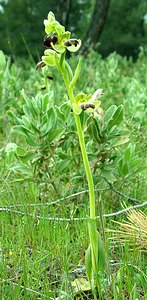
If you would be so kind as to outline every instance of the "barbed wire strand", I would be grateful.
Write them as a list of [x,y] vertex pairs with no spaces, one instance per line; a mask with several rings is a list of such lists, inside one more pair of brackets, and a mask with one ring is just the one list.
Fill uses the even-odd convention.
[[[51,217],[45,217],[38,215],[30,213],[26,213],[19,211],[1,207],[0,210],[0,212],[13,213],[24,216],[32,217],[38,219],[42,220],[55,221],[77,221],[86,220],[87,218],[88,217],[75,218],[72,217],[70,218]],[[107,217],[105,218],[117,216],[133,209],[137,209],[143,207],[147,205],[147,201],[140,204],[136,205],[125,208],[114,213],[106,214],[103,215],[103,217]],[[100,216],[96,216],[96,219],[100,218]]]
[[[84,190],[62,198],[56,200],[51,202],[39,203],[16,204],[4,206],[1,208],[8,208],[24,207],[28,207],[43,206],[47,206],[54,205],[62,201],[68,200],[75,197],[89,192],[88,190]],[[107,179],[103,177],[109,185],[109,188],[94,189],[96,190],[94,191],[101,192],[111,190],[115,193],[119,195],[124,198],[129,199],[127,200],[138,202],[139,204],[140,200],[139,199],[133,198],[115,189],[112,185]]]
[[[27,207],[42,206],[48,206],[56,204],[62,201],[68,200],[75,197],[85,193],[86,193],[90,192],[88,190],[84,190],[79,192],[78,192],[62,198],[56,200],[52,202],[38,203],[32,203],[28,204],[30,203],[24,204],[16,204],[4,206],[2,207],[6,208],[10,208],[23,207]],[[97,189],[98,192],[107,191],[105,190],[110,190],[110,188],[104,188],[102,189]]]
[[102,177],[108,185],[109,185],[110,189],[111,190],[115,193],[119,195],[124,198],[126,198],[131,201],[136,202],[140,203],[139,202],[141,201],[137,199],[129,196],[119,191],[115,188],[114,188],[112,184],[106,177],[102,176]]

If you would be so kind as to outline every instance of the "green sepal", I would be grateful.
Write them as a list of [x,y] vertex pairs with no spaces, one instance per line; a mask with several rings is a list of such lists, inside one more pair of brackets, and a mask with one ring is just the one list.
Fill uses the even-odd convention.
[[56,52],[55,51],[51,49],[48,49],[44,51],[44,54],[46,55],[42,56],[42,61],[47,65],[51,66],[55,66],[56,64],[56,56],[58,56]]
[[72,108],[75,114],[80,115],[82,111],[82,110],[79,104],[73,103],[72,106]]
[[84,93],[80,93],[76,95],[75,99],[75,103],[80,104],[84,102],[87,102],[91,99],[92,95],[93,94],[88,94],[88,95]]

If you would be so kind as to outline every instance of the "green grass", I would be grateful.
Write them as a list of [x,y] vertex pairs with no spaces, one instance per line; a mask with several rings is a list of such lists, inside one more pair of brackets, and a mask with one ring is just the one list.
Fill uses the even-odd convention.
[[[0,291],[2,300],[25,299],[65,299],[94,299],[90,291],[75,293],[72,285],[75,278],[86,278],[84,263],[84,255],[89,243],[88,238],[87,220],[79,220],[88,216],[89,210],[88,194],[84,193],[51,205],[46,204],[87,189],[87,185],[82,163],[80,158],[78,144],[74,133],[67,141],[59,146],[50,167],[51,179],[47,178],[47,188],[42,188],[42,194],[40,199],[38,195],[39,184],[30,180],[18,181],[25,178],[24,174],[13,172],[10,168],[16,160],[15,156],[8,159],[2,150],[0,156],[1,175],[0,184],[0,207],[15,205],[7,211],[0,211]],[[104,109],[108,108],[110,104],[123,104],[125,108],[125,115],[124,126],[130,130],[130,142],[136,144],[136,153],[145,165],[146,139],[146,125],[147,79],[146,72],[147,62],[143,53],[135,64],[115,54],[113,54],[103,61],[97,54],[91,53],[83,67],[81,79],[78,83],[77,90],[84,90],[84,92],[92,92],[99,87],[104,89],[105,96],[102,104]],[[147,283],[146,253],[140,252],[134,247],[133,252],[126,241],[125,248],[119,243],[113,245],[109,239],[113,234],[106,229],[118,229],[118,225],[111,221],[115,220],[119,221],[126,220],[126,216],[123,214],[115,217],[103,218],[103,229],[98,219],[97,225],[101,232],[105,234],[105,246],[108,260],[105,274],[100,276],[102,299],[127,300],[147,299],[146,283]],[[46,77],[41,73],[36,73],[34,66],[28,65],[28,70],[24,70],[17,63],[12,67],[8,66],[7,76],[1,78],[1,93],[2,97],[0,134],[1,138],[0,145],[4,149],[7,143],[14,142],[26,149],[27,145],[23,138],[11,131],[12,125],[6,113],[10,110],[15,111],[18,116],[22,116],[22,106],[24,102],[21,92],[23,87],[29,97],[49,92],[51,101],[56,97],[56,104],[59,105],[68,99],[64,94],[64,89],[60,80],[57,75],[53,73],[54,81],[48,83],[48,90],[39,90]],[[146,198],[146,179],[144,171],[138,174],[117,178],[114,185],[116,189],[134,198],[139,199],[141,204]],[[138,204],[122,197],[110,190],[101,191],[100,206],[103,214],[116,212],[121,209],[123,201],[127,206]],[[97,169],[94,175],[95,188],[108,188],[109,186],[99,174]],[[99,216],[99,212],[98,193],[96,193],[96,211]],[[87,146],[90,156],[92,147],[87,141]],[[53,218],[70,219],[70,221],[62,220],[47,220]],[[64,168],[66,154],[70,160]],[[15,77],[20,81],[15,85]],[[126,149],[127,145],[123,145],[122,150]],[[56,187],[56,191],[53,186],[52,179]],[[41,180],[44,181],[45,173]],[[71,127],[74,132],[73,126],[71,122]],[[143,212],[147,210],[142,207]],[[80,218],[74,221],[73,218]],[[20,74],[17,78],[18,70]]]
[[[51,216],[64,218],[68,217],[75,211],[75,216],[79,218],[85,216],[88,210],[88,200],[75,198],[69,202],[62,202],[57,205],[41,207],[25,207],[11,209],[23,212],[25,215],[18,215],[12,212],[1,212],[1,229],[2,233],[1,244],[1,291],[3,299],[54,299],[64,292],[68,293],[65,299],[77,299],[78,295],[74,296],[71,285],[75,278],[80,277],[85,277],[85,270],[83,270],[84,262],[84,254],[88,244],[87,235],[88,237],[86,220],[82,221],[52,221],[37,219],[36,214],[44,218]],[[102,285],[106,295],[103,299],[145,299],[146,285],[146,279],[145,270],[146,268],[145,255],[134,250],[130,251],[129,246],[126,244],[125,248],[121,246],[114,247],[107,238],[110,236],[110,233],[106,235],[106,247],[110,263],[106,274],[106,278],[102,280]],[[20,203],[24,204],[29,203],[34,203],[34,199],[31,194],[29,187],[25,188],[22,185],[18,190],[14,188],[13,192],[16,196],[10,203]],[[115,228],[110,219],[104,220],[105,228]],[[92,295],[87,296],[83,294],[80,299],[88,297],[93,300]],[[103,191],[102,199],[106,204],[105,194]],[[110,191],[107,195],[107,200],[112,197]],[[29,214],[33,215],[31,218]],[[111,284],[109,282],[111,277]]]

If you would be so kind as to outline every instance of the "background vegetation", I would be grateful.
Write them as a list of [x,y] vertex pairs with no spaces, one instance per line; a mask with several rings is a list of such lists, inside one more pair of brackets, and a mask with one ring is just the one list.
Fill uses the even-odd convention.
[[[99,32],[96,38],[96,42],[100,44],[97,49],[101,54],[105,56],[114,51],[124,55],[136,57],[139,51],[139,47],[147,44],[147,23],[146,19],[147,9],[147,4],[145,0],[140,1],[138,0],[119,1],[115,0],[108,1],[108,0],[103,1],[99,0],[95,1],[78,0],[74,1],[66,0],[55,1],[49,0],[42,1],[18,0],[11,0],[7,1],[1,0],[0,3],[1,7],[0,14],[0,32],[1,48],[5,53],[11,55],[14,59],[14,56],[27,56],[29,51],[34,58],[39,58],[42,53],[42,43],[44,35],[44,29],[42,20],[46,18],[46,12],[50,10],[54,12],[58,20],[62,22],[72,33],[82,39],[85,43],[90,36],[84,36],[92,22],[93,31],[88,34],[92,35],[101,24],[99,20],[103,18],[105,24],[102,31]],[[109,3],[108,16],[105,17],[104,11],[106,3]],[[100,11],[101,15],[94,14],[94,8],[96,11]]]
[[[1,52],[1,128],[1,145],[0,159],[1,171],[1,259],[1,293],[4,299],[72,299],[93,299],[89,289],[80,285],[83,292],[79,294],[75,279],[80,278],[85,284],[84,253],[88,245],[87,232],[87,221],[80,219],[86,217],[89,207],[87,193],[87,185],[79,148],[73,117],[63,85],[56,72],[45,69],[36,72],[34,64],[24,61],[24,67],[18,63],[10,64],[9,60],[5,61]],[[126,206],[145,205],[146,185],[145,167],[146,163],[145,153],[147,149],[146,138],[146,112],[147,94],[146,57],[142,49],[136,64],[116,54],[110,54],[105,61],[98,54],[91,52],[87,58],[82,70],[80,79],[77,86],[77,90],[83,89],[86,93],[92,92],[98,87],[103,88],[104,92],[101,107],[105,114],[111,105],[123,105],[125,114],[117,119],[117,126],[111,127],[115,124],[108,117],[110,113],[105,116],[105,129],[101,136],[96,129],[91,131],[91,122],[88,132],[85,131],[86,145],[94,178],[95,189],[101,189],[97,196],[96,211],[112,216],[103,219],[102,235],[105,231],[106,248],[109,264],[105,277],[101,277],[103,299],[146,299],[146,254],[138,250],[141,246],[131,242],[132,251],[129,247],[129,242],[125,242],[125,247],[119,243],[111,244],[108,238],[114,235],[110,232],[106,233],[107,228],[119,229],[113,220],[121,221],[126,217],[122,214],[118,215],[112,214],[122,209],[122,205]],[[71,64],[75,65],[75,59],[71,58]],[[53,80],[48,79],[52,76]]]

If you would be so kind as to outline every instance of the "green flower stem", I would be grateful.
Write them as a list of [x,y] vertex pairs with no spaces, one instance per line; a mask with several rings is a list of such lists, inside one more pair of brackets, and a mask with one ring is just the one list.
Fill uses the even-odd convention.
[[74,114],[75,121],[77,129],[79,140],[81,150],[82,154],[83,160],[84,165],[87,179],[88,183],[89,192],[90,208],[90,217],[91,219],[95,219],[95,198],[94,187],[93,180],[90,167],[86,150],[84,138],[83,132],[81,124],[80,116],[76,114]]
[[[74,117],[76,125],[78,135],[79,139],[80,146],[82,154],[83,161],[87,179],[88,183],[89,192],[90,208],[90,217],[91,219],[95,219],[95,196],[93,180],[91,171],[89,163],[85,145],[84,136],[81,124],[80,116],[74,113]],[[65,74],[66,73],[61,73],[65,75],[62,75],[66,86],[71,103],[72,105],[75,101],[75,99],[72,87],[69,87],[69,83]]]

